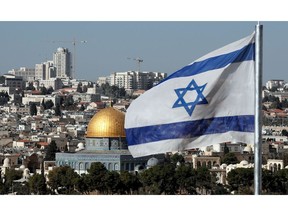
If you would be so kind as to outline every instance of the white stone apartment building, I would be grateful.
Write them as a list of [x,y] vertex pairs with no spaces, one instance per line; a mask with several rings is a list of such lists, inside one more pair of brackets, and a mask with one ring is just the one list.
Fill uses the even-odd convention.
[[110,75],[108,81],[111,86],[114,85],[118,86],[120,88],[125,88],[125,90],[137,89],[141,89],[146,90],[152,87],[153,87],[154,84],[167,77],[167,73],[154,72],[150,72],[129,71],[125,72],[116,72]]
[[56,77],[59,78],[63,78],[72,77],[71,70],[71,54],[67,48],[59,47],[56,52],[53,53],[53,63],[56,69]]

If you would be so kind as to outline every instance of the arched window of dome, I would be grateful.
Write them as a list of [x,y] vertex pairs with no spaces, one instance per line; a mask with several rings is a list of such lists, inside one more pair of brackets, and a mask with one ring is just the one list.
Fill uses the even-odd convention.
[[85,164],[85,169],[86,171],[89,167],[89,163],[87,161]]
[[83,168],[83,163],[81,161],[79,164],[79,168],[81,171],[84,167]]
[[111,171],[112,169],[112,164],[110,163],[108,163],[108,170]]

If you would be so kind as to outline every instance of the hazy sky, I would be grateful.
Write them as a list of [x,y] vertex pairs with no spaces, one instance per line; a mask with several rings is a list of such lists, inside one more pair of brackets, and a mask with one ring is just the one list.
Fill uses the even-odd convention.
[[[158,21],[123,21],[119,22],[107,21],[77,21],[60,22],[54,21],[50,22],[46,21],[19,22],[15,21],[10,22],[0,21],[1,32],[0,37],[0,73],[3,74],[14,68],[25,67],[32,68],[37,64],[52,59],[52,55],[59,46],[70,49],[73,53],[73,38],[77,41],[87,40],[87,43],[76,43],[76,77],[94,81],[100,76],[106,76],[116,71],[138,70],[137,61],[131,59],[139,57],[144,60],[141,64],[141,70],[164,72],[170,74],[209,52],[222,46],[251,34],[254,30],[256,22],[227,22],[188,21],[184,22]],[[264,63],[263,82],[272,79],[283,79],[288,81],[288,76],[286,63],[288,59],[288,22],[262,22],[264,29]]]

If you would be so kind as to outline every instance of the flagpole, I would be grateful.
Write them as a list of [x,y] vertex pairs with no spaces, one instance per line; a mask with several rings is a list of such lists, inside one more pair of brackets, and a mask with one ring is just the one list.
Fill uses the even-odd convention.
[[262,91],[262,72],[263,66],[262,68],[263,52],[263,25],[258,24],[256,25],[255,44],[255,127],[254,150],[254,193],[255,195],[259,195],[261,194],[262,186],[262,105],[262,99],[261,95]]

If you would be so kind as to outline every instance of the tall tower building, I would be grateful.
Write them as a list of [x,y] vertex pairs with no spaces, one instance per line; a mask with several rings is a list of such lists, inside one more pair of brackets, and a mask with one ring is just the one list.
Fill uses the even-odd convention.
[[40,64],[36,64],[35,67],[35,79],[49,80],[50,78],[54,78],[56,75],[56,70],[54,66],[52,61],[48,61]]
[[56,69],[56,77],[59,78],[65,78],[70,77],[72,76],[71,71],[71,53],[67,50],[69,49],[65,48],[59,47],[55,53],[53,55],[53,62]]

